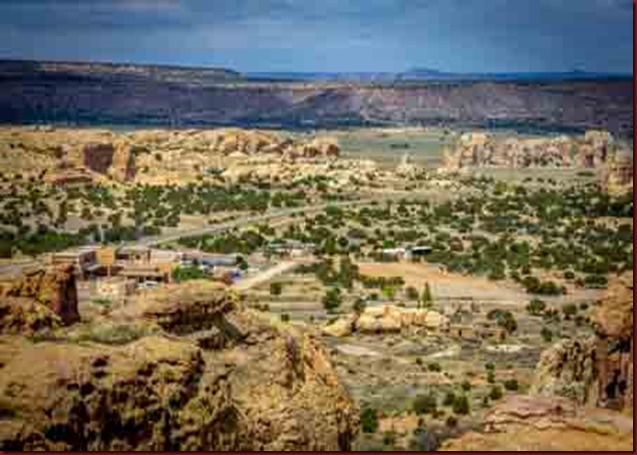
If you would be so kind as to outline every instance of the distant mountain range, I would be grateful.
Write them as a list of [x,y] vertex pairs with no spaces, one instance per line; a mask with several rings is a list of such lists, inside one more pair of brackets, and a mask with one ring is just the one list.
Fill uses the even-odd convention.
[[3,76],[48,74],[85,75],[98,74],[103,77],[136,78],[167,82],[180,82],[187,81],[192,84],[203,84],[238,81],[248,82],[255,81],[325,82],[391,83],[429,81],[556,81],[614,79],[632,79],[632,74],[590,72],[578,70],[566,72],[455,73],[428,68],[416,68],[401,72],[251,72],[241,73],[235,70],[217,67],[205,67],[124,63],[5,60],[0,60],[0,72]]
[[314,81],[387,82],[430,81],[539,81],[547,80],[552,81],[587,80],[604,79],[632,79],[632,74],[590,72],[579,70],[574,70],[566,72],[521,72],[499,73],[462,73],[448,72],[426,68],[417,68],[402,72],[249,72],[244,75],[249,79],[281,81],[305,81],[310,82]]

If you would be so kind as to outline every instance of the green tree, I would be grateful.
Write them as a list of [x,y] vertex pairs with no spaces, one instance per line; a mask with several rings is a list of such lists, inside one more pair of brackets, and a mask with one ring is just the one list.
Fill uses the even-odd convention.
[[499,386],[495,385],[491,388],[489,395],[489,398],[494,401],[496,401],[502,398],[503,394],[502,390]]
[[517,329],[517,322],[513,315],[510,311],[505,311],[497,309],[490,311],[487,315],[487,319],[495,321],[497,325],[505,329],[509,333],[514,333]]
[[433,304],[433,299],[429,283],[427,282],[425,285],[423,292],[421,296],[422,308],[431,308]]
[[443,406],[452,406],[455,401],[456,397],[456,396],[453,391],[448,391],[445,395],[444,399],[443,400]]
[[408,286],[406,289],[406,295],[409,300],[413,300],[417,301],[419,298],[419,294],[417,290],[417,289],[412,286]]
[[340,306],[342,302],[341,292],[339,288],[332,288],[327,291],[322,300],[323,305],[326,310],[330,311],[334,310]]
[[470,413],[470,405],[467,396],[461,395],[456,398],[452,406],[452,410],[455,414],[462,415],[466,415]]
[[563,312],[565,320],[570,320],[570,318],[576,315],[578,311],[576,304],[572,303],[571,303],[564,305],[562,308],[562,314]]
[[185,267],[179,267],[174,270],[172,274],[173,280],[178,283],[191,280],[202,279],[207,277],[206,273],[202,270],[195,266],[189,266]]
[[274,296],[278,296],[282,294],[283,284],[280,282],[272,282],[269,287],[270,295]]
[[542,327],[541,332],[542,333],[540,333],[543,340],[548,343],[552,341],[553,339],[553,335],[552,331],[548,328],[546,327]]
[[375,433],[378,428],[378,420],[377,411],[372,408],[364,408],[361,413],[361,426],[364,433]]
[[359,297],[358,297],[355,302],[353,306],[353,309],[356,314],[361,314],[365,311],[366,307],[366,303],[364,299]]
[[517,380],[517,379],[512,378],[512,379],[505,380],[503,384],[505,389],[509,391],[517,391],[519,388],[519,384]]
[[425,395],[418,395],[413,403],[413,410],[418,414],[434,414],[437,410],[437,399],[436,395],[432,392]]
[[542,316],[546,308],[546,303],[540,299],[535,298],[530,301],[531,302],[527,305],[526,309],[529,314],[535,316]]

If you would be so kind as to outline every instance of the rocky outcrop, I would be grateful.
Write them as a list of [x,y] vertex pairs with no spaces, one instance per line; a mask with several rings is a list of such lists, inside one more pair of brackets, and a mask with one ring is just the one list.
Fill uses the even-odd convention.
[[442,446],[441,451],[609,451],[632,450],[633,438],[632,434],[633,426],[632,417],[608,411],[578,408],[572,401],[563,398],[549,397],[511,396],[491,410],[485,418],[483,431],[467,433],[456,439],[448,441]]
[[568,397],[581,404],[597,407],[606,407],[614,409],[632,408],[633,379],[632,375],[633,361],[633,297],[632,276],[626,275],[612,283],[606,296],[599,306],[594,309],[592,318],[596,333],[593,337],[581,340],[563,340],[543,353],[537,369],[537,374],[532,393],[551,396],[556,395]]
[[587,131],[583,137],[531,138],[527,139],[515,138],[504,138],[484,133],[468,133],[461,136],[453,151],[447,150],[445,154],[445,167],[451,169],[460,169],[468,167],[497,167],[518,168],[541,167],[566,167],[599,168],[603,166],[611,160],[615,152],[615,144],[612,135],[604,131]]
[[601,184],[603,190],[612,195],[621,195],[633,193],[633,176],[634,170],[632,157],[628,155],[623,156],[616,156],[609,162],[605,172],[602,173]]
[[113,158],[115,151],[115,149],[112,143],[89,143],[81,146],[79,153],[80,155],[80,164],[92,171],[102,174],[106,174],[113,162]]
[[73,266],[63,266],[47,269],[41,269],[27,273],[20,277],[0,283],[0,298],[19,297],[30,299],[49,308],[53,313],[57,315],[64,324],[68,325],[80,320],[77,304],[78,302],[76,284]]
[[116,144],[113,156],[112,166],[109,170],[109,174],[116,180],[122,182],[133,181],[136,175],[136,156],[146,150],[135,146],[125,141],[121,141]]
[[[275,327],[263,316],[243,310],[236,297],[221,286],[208,282],[191,282],[148,292],[148,299],[135,300],[114,316],[120,324],[133,323],[154,326],[149,335],[127,344],[114,346],[95,341],[78,344],[66,341],[30,343],[21,338],[6,339],[0,346],[0,450],[55,450],[254,451],[326,451],[351,450],[358,433],[359,411],[339,381],[324,350],[312,336],[287,327]],[[203,333],[225,339],[223,343],[201,343]]]
[[390,305],[385,305],[381,307],[368,307],[362,314],[353,314],[339,319],[323,327],[323,334],[338,337],[348,336],[355,332],[366,334],[372,334],[395,333],[403,330],[420,329],[435,332],[443,331],[448,327],[449,321],[445,316],[435,311],[414,309],[405,309]]
[[418,177],[423,171],[420,166],[416,165],[408,154],[405,154],[401,159],[401,160],[395,171],[396,175],[408,179],[413,179]]
[[[134,182],[157,184],[185,183],[205,176],[218,175],[225,171],[231,173],[259,170],[262,165],[284,168],[301,166],[312,167],[315,175],[331,170],[322,165],[331,165],[340,156],[340,148],[336,139],[328,136],[300,136],[294,137],[266,131],[223,128],[204,130],[147,130],[124,133],[117,133],[95,129],[71,129],[57,128],[50,131],[30,128],[8,127],[0,130],[0,139],[5,138],[12,147],[0,147],[0,157],[11,163],[12,169],[17,165],[13,161],[24,164],[30,175],[47,174],[47,181],[54,184],[85,183],[106,177],[118,182]],[[359,174],[359,169],[351,169],[353,175]],[[19,143],[21,148],[14,148],[13,142]],[[268,173],[273,176],[277,173],[275,169]]]
[[58,316],[45,306],[32,299],[15,297],[5,297],[0,299],[0,334],[11,334],[31,336],[41,331],[55,329],[61,325],[61,321]]

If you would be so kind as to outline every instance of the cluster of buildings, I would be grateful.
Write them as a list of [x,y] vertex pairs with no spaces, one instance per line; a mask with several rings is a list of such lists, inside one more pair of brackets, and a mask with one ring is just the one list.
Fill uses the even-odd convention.
[[239,258],[235,255],[208,254],[197,250],[183,250],[179,251],[153,248],[139,245],[124,245],[120,246],[84,246],[61,252],[52,253],[49,257],[50,265],[56,266],[69,264],[74,266],[78,279],[94,282],[97,296],[111,298],[127,295],[135,289],[154,287],[161,283],[168,283],[172,281],[173,273],[178,267],[196,266],[213,277],[235,271]]

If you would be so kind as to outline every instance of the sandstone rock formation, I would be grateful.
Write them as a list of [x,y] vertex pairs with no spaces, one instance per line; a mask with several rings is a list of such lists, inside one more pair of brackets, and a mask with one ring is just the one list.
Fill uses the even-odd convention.
[[333,162],[340,154],[340,148],[335,138],[326,136],[301,136],[294,138],[272,132],[234,128],[223,128],[207,130],[147,130],[119,133],[95,129],[53,129],[8,127],[0,129],[0,162],[11,163],[11,169],[22,169],[16,163],[24,163],[25,171],[36,177],[42,171],[59,173],[52,180],[56,182],[75,181],[72,176],[87,173],[97,178],[108,177],[119,182],[132,182],[166,184],[193,181],[211,171],[220,172],[239,165],[245,167],[250,161],[265,158],[276,164],[295,164],[301,162],[305,167]]
[[632,276],[627,275],[611,283],[607,296],[593,312],[592,317],[596,332],[596,336],[582,340],[565,340],[558,343],[543,354],[538,367],[536,380],[532,392],[538,394],[551,396],[556,395],[566,396],[581,404],[597,407],[606,407],[614,409],[632,408],[633,369],[633,291]]
[[2,297],[0,300],[0,334],[14,334],[31,336],[43,330],[50,330],[58,328],[61,324],[60,318],[47,307],[32,299],[15,297]]
[[57,315],[64,324],[68,325],[80,320],[77,305],[77,291],[73,266],[62,266],[57,268],[41,269],[26,274],[14,280],[0,282],[0,298],[19,297],[33,300],[49,308],[53,313]]
[[92,171],[99,173],[104,174],[108,171],[113,162],[114,148],[113,144],[109,143],[89,143],[82,146],[79,151],[79,156],[80,164]]
[[154,333],[124,345],[107,345],[96,341],[79,344],[68,341],[31,343],[20,337],[7,338],[0,345],[0,450],[187,450],[230,450],[234,451],[287,450],[310,450],[323,451],[350,450],[358,433],[359,411],[339,381],[324,350],[312,336],[288,327],[275,327],[262,316],[242,309],[236,297],[212,282],[192,282],[152,291],[113,315],[118,324],[147,324],[155,327]]
[[418,177],[422,173],[422,169],[412,161],[411,157],[406,153],[401,159],[400,163],[396,168],[395,173],[400,177],[411,179]]
[[471,432],[443,444],[441,451],[617,451],[632,450],[633,438],[632,434],[633,426],[632,417],[603,410],[577,408],[571,401],[563,398],[547,397],[511,396],[491,410],[485,419],[484,432]]
[[405,329],[423,329],[435,332],[443,330],[448,326],[449,321],[445,316],[435,311],[414,309],[405,309],[390,305],[385,305],[381,307],[369,307],[361,314],[353,314],[339,319],[323,328],[323,334],[338,337],[348,336],[355,332],[369,334],[395,333]]
[[633,192],[633,174],[634,170],[632,157],[627,155],[622,156],[617,156],[610,160],[605,171],[602,174],[602,188],[608,193],[612,195],[621,195]]
[[587,131],[583,137],[574,137],[562,136],[555,138],[502,138],[484,133],[468,133],[461,136],[453,151],[447,149],[445,153],[445,167],[451,169],[460,169],[468,167],[502,167],[517,168],[540,167],[569,167],[598,168],[609,162],[614,155],[615,149],[615,143],[613,137],[606,131]]

